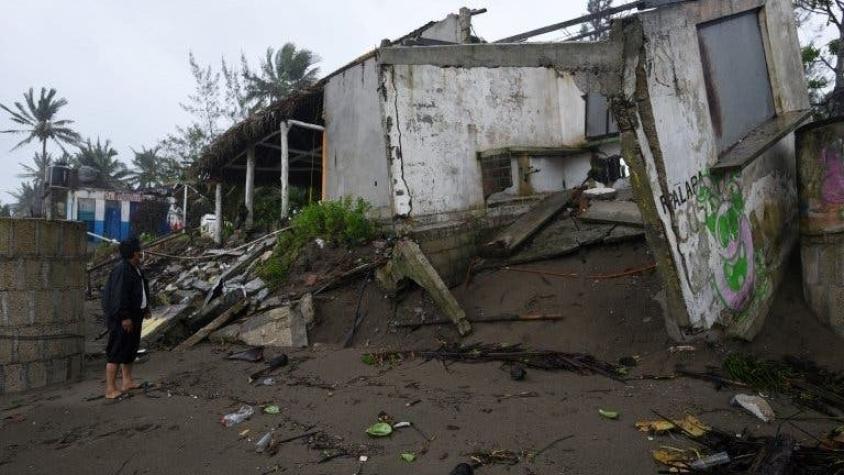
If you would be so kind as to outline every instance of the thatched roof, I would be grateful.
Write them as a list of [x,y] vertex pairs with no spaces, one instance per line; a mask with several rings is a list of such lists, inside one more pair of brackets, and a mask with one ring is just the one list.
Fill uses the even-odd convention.
[[323,89],[320,84],[309,89],[294,94],[267,107],[253,114],[230,128],[211,143],[193,166],[191,171],[193,176],[200,179],[220,180],[225,165],[251,145],[255,144],[280,129],[281,122],[293,119],[316,124],[323,124]]

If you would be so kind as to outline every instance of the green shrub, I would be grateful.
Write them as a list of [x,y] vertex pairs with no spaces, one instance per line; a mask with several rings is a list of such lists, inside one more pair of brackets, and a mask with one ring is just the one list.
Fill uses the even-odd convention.
[[372,207],[363,199],[344,198],[338,201],[323,201],[306,206],[291,219],[291,230],[281,234],[273,256],[259,270],[259,276],[272,286],[280,285],[286,278],[288,271],[305,245],[319,238],[329,243],[351,246],[363,244],[373,239],[376,231],[376,225],[365,215]]

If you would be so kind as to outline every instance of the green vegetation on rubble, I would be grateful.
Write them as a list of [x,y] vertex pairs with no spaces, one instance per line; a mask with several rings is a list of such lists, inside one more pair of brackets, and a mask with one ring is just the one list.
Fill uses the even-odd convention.
[[369,203],[362,199],[345,198],[337,201],[324,201],[306,206],[291,219],[290,230],[280,234],[278,243],[271,258],[259,269],[259,276],[272,287],[277,287],[285,281],[289,270],[305,245],[319,238],[330,244],[350,246],[360,245],[373,239],[376,231],[376,224],[366,216],[371,207]]

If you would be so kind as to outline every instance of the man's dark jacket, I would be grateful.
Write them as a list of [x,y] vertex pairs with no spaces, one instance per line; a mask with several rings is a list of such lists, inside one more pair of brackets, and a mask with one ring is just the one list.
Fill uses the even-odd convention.
[[105,323],[110,328],[114,325],[120,325],[121,321],[128,318],[136,322],[142,319],[144,312],[141,308],[142,298],[142,291],[146,290],[147,302],[147,310],[150,310],[150,295],[147,281],[128,260],[123,259],[111,272],[102,293],[102,305]]

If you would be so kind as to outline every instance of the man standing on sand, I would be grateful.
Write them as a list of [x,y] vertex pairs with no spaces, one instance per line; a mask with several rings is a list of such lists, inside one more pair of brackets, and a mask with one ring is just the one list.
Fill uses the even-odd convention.
[[[140,343],[142,320],[150,315],[149,294],[148,284],[140,268],[142,255],[140,243],[136,237],[120,242],[119,249],[122,260],[111,272],[102,294],[102,302],[103,312],[109,335],[106,351],[107,360],[106,371],[106,385],[105,398],[114,399],[133,389],[139,388],[132,379],[132,365],[137,355]],[[116,384],[117,372],[120,365],[122,372],[122,383],[120,391]]]

